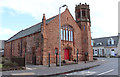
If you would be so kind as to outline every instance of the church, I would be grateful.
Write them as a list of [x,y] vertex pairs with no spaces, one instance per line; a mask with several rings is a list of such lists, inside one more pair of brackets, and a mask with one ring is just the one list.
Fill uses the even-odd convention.
[[[25,57],[27,63],[43,65],[47,65],[48,63],[49,58],[48,57],[50,52],[50,63],[52,64],[56,63],[56,55],[58,58],[58,62],[59,60],[59,15],[54,16],[48,19],[47,20],[44,13],[43,15],[42,22],[36,24],[26,29],[22,30],[10,38],[5,42],[4,56],[8,58],[13,57]],[[68,61],[72,61],[77,60],[77,52],[78,54],[78,61],[84,61],[85,59],[85,53],[87,52],[88,54],[87,59],[88,61],[92,61],[93,59],[93,51],[91,43],[91,26],[90,13],[90,9],[88,4],[81,4],[81,3],[78,5],[76,5],[75,10],[75,15],[76,21],[73,17],[70,12],[68,8],[66,8],[64,12],[61,13],[61,61],[68,60]],[[58,55],[55,54],[57,53]]]

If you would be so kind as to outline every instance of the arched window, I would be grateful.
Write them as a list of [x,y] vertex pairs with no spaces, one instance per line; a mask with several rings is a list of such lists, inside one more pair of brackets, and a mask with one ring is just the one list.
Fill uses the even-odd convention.
[[112,38],[111,37],[108,41],[108,45],[114,45],[114,39]]
[[66,26],[62,26],[61,29],[61,40],[72,41],[73,41],[73,28],[69,25],[64,25]]

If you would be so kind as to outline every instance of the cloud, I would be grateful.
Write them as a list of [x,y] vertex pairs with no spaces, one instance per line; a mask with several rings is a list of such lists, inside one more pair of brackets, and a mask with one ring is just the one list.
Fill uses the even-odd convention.
[[[48,1],[49,0],[1,0],[0,6],[3,7],[11,8],[17,11],[17,13],[26,13],[30,14],[34,17],[36,17],[34,18],[39,20],[40,19],[41,20],[43,13],[48,13],[46,14],[48,18],[49,17],[50,17],[56,14],[56,12],[60,13],[57,11],[59,7],[59,5],[56,5],[60,3],[57,3],[61,1],[52,0]],[[58,7],[57,9],[55,8]]]
[[17,31],[13,31],[13,30],[6,28],[2,28],[1,26],[0,31],[0,35],[12,35],[16,33],[17,33]]
[[[55,15],[59,13],[59,7],[63,5],[63,4],[67,4],[70,11],[74,18],[75,18],[75,5],[81,3],[79,2],[84,3],[85,3],[85,2],[90,5],[91,21],[92,21],[91,24],[93,30],[92,30],[95,36],[99,37],[98,35],[104,36],[108,35],[108,36],[116,34],[118,31],[118,1],[120,0],[0,0],[0,7],[4,8],[5,7],[14,9],[17,13],[26,13],[32,15],[35,19],[40,20],[42,19],[43,12],[44,13],[46,14],[46,18],[50,18],[50,17]],[[61,11],[64,11],[64,8],[62,8]],[[99,32],[94,32],[97,31]],[[14,13],[13,14],[14,16]]]
[[15,13],[11,11],[10,14],[11,16],[15,16]]

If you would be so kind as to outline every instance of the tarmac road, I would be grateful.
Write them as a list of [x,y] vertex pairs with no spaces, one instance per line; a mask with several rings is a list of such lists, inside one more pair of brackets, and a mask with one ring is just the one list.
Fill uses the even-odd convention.
[[98,75],[96,76],[101,75],[118,75],[118,64],[120,67],[120,62],[119,64],[120,60],[118,63],[118,58],[97,58],[103,61],[105,61],[105,63],[99,66],[91,68],[87,70],[76,72],[70,73],[65,75]]

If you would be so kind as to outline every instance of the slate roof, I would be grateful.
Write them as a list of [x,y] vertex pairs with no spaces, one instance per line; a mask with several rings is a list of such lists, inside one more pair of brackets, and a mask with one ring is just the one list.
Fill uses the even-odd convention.
[[[9,42],[17,39],[20,38],[27,36],[31,34],[33,34],[37,32],[40,32],[41,28],[42,22],[39,23],[28,28],[24,30],[22,30],[16,34],[6,41],[7,42]],[[46,20],[46,24],[47,24],[55,18],[57,16],[55,16],[51,18]]]
[[[101,47],[105,46],[103,47],[113,46],[117,46],[119,40],[119,36],[110,36],[112,37],[108,37],[98,38],[92,39],[94,42],[93,47],[98,47],[103,46]],[[111,38],[115,39],[114,40],[114,45],[108,45],[108,40]],[[97,45],[97,43],[100,43],[101,41],[102,45]]]

